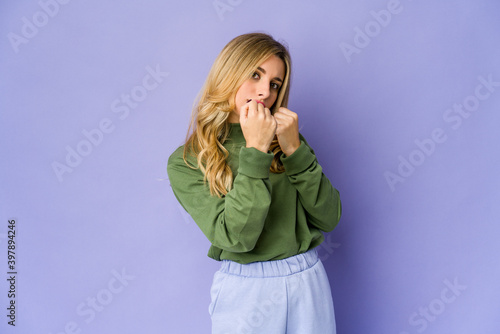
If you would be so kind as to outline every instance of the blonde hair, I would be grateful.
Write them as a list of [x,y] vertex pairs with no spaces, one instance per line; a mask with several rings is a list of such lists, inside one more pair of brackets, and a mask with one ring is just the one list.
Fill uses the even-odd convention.
[[[274,55],[282,59],[285,65],[285,76],[276,100],[274,104],[270,109],[273,114],[281,107],[287,107],[290,85],[291,59],[287,48],[269,35],[261,33],[250,33],[236,37],[225,46],[216,59],[195,104],[184,148],[183,157],[186,164],[192,168],[200,168],[204,175],[204,182],[208,181],[211,195],[222,197],[232,188],[233,174],[226,160],[229,154],[223,145],[229,134],[229,126],[228,117],[235,108],[235,96],[242,83],[251,77],[258,67],[270,57]],[[284,171],[280,158],[282,151],[275,135],[269,150],[275,155],[269,171],[275,173],[280,173]],[[188,152],[197,158],[198,167],[192,166],[188,163],[187,156]]]

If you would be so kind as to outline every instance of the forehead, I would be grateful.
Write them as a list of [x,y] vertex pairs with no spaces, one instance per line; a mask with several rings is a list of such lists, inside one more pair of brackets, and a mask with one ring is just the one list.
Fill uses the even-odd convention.
[[272,55],[261,64],[258,66],[265,71],[265,73],[271,77],[277,77],[281,79],[283,79],[285,74],[285,65],[282,59],[275,55]]

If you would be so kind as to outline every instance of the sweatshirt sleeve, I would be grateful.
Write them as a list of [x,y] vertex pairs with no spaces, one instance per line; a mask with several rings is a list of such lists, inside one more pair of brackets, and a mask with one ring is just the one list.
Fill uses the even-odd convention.
[[[262,231],[271,201],[271,184],[269,178],[269,170],[273,157],[272,153],[265,153],[253,148],[241,147],[240,152],[238,173],[234,179],[232,189],[222,198],[210,194],[208,183],[203,181],[203,174],[200,169],[193,169],[187,166],[183,160],[181,147],[169,157],[167,168],[170,183],[175,196],[183,207],[191,216],[214,247],[233,252],[247,252],[253,249]],[[196,161],[193,157],[189,162],[196,166]]]
[[281,160],[285,168],[285,172],[293,186],[297,189],[299,201],[306,211],[309,223],[323,231],[329,232],[337,226],[341,216],[341,203],[338,190],[334,188],[328,179],[324,174],[321,167],[316,158],[314,152],[303,136],[299,134],[301,144],[297,150],[290,156],[282,155]]

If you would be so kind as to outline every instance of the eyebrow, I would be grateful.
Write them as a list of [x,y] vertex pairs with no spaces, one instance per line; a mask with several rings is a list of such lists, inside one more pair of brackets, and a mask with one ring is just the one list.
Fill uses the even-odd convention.
[[[282,83],[283,83],[283,80],[281,78],[277,77],[276,77],[272,79],[278,81]],[[256,69],[262,72],[262,73],[266,74],[266,72],[263,68],[259,67]]]

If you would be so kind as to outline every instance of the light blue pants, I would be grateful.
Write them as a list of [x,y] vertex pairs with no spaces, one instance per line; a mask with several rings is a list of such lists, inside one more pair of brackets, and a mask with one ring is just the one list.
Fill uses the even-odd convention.
[[212,334],[248,334],[252,333],[267,334],[336,334],[333,303],[329,283],[326,272],[315,248],[307,252],[281,260],[240,264],[227,260],[222,261],[221,269],[215,273],[211,290],[211,302],[208,309],[212,319]]

